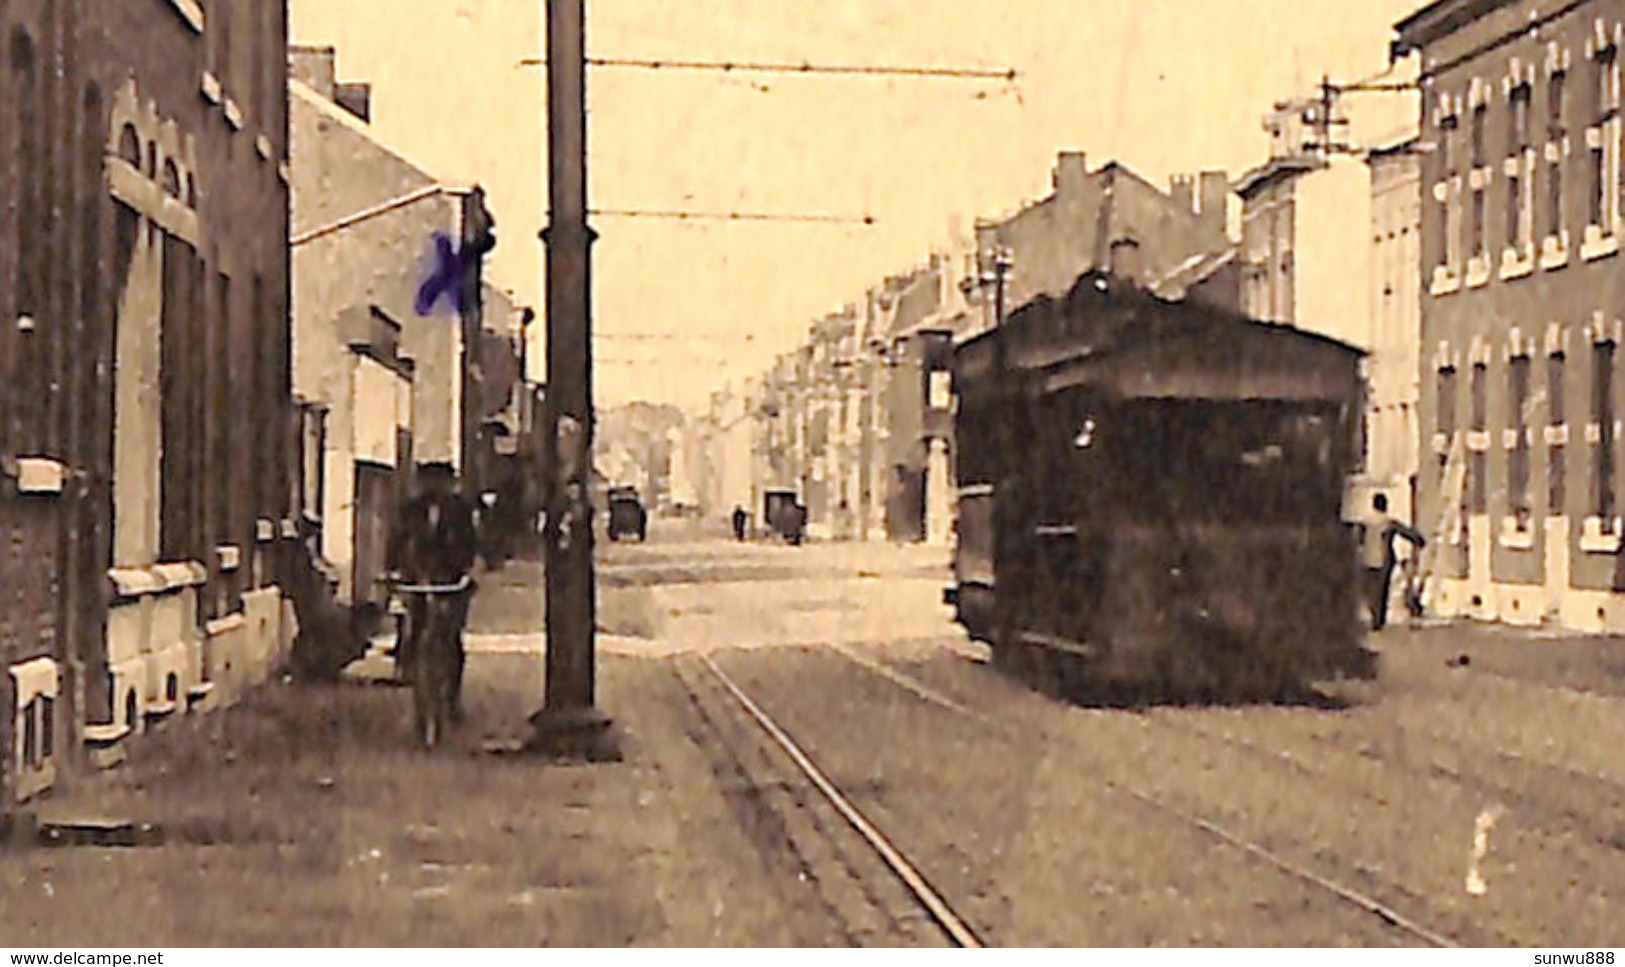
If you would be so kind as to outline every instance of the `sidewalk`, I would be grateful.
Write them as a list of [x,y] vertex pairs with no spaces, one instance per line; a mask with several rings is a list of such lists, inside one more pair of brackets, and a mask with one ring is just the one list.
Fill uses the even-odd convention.
[[795,943],[805,915],[779,895],[686,726],[684,696],[665,663],[645,657],[600,658],[600,704],[618,720],[626,761],[615,765],[567,766],[480,753],[485,738],[517,736],[541,694],[541,664],[537,655],[479,654],[469,661],[468,701],[472,719],[444,751],[428,756],[409,749],[409,693],[399,688],[272,684],[232,710],[175,722],[136,744],[126,765],[36,806],[41,822],[130,821],[158,826],[163,845],[118,849],[75,847],[0,852],[0,934],[15,944],[44,946],[307,945],[713,945]]
[[1486,674],[1535,685],[1613,697],[1625,697],[1625,638],[1582,634],[1553,629],[1529,629],[1463,620],[1447,624],[1411,626],[1397,623],[1369,638],[1370,643],[1382,650],[1385,664],[1393,669],[1452,667],[1467,673]]

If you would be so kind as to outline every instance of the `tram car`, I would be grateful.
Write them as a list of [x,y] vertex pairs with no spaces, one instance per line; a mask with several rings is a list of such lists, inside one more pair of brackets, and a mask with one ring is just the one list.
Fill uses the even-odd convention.
[[1194,303],[1164,301],[1122,279],[1092,272],[1080,278],[1064,299],[1041,297],[1012,314],[1006,324],[959,345],[953,359],[959,521],[953,584],[944,595],[971,636],[992,645],[996,664],[1042,689],[1112,700],[1253,700],[1274,697],[1316,680],[1375,677],[1375,656],[1363,646],[1354,533],[1343,519],[1344,486],[1353,466],[1360,398],[1360,350],[1329,338]]

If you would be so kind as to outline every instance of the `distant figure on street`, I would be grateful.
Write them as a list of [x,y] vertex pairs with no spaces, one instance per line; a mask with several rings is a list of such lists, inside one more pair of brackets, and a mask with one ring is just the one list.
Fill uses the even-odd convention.
[[1418,550],[1426,545],[1426,540],[1420,533],[1389,514],[1387,496],[1380,493],[1373,497],[1373,512],[1362,526],[1361,557],[1366,579],[1366,588],[1373,630],[1381,630],[1386,624],[1392,573],[1396,563],[1394,539],[1400,537],[1411,543]]
[[749,515],[743,508],[736,505],[732,514],[732,527],[736,541],[742,541],[746,540],[746,534],[749,521]]
[[[479,513],[474,503],[459,492],[454,468],[447,462],[422,464],[417,475],[421,491],[402,507],[391,530],[387,561],[391,574],[410,584],[454,585],[471,572],[479,552]],[[473,588],[460,594],[433,599],[427,594],[403,594],[408,612],[408,632],[397,644],[397,667],[402,673],[410,668],[417,645],[416,630],[423,627],[429,606],[453,608],[451,625],[457,633],[457,653],[452,682],[453,718],[462,719],[461,688],[465,658],[461,637]]]

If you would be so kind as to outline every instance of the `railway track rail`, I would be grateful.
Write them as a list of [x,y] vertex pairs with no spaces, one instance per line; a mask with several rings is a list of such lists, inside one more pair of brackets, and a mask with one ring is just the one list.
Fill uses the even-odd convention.
[[[801,778],[865,845],[872,855],[903,890],[950,946],[979,949],[987,944],[947,898],[937,890],[908,854],[864,812],[804,747],[751,695],[708,655],[700,654],[693,658],[753,727],[779,752]],[[695,682],[679,672],[678,677],[694,702],[705,702]]]
[[[1451,948],[1462,945],[1449,931],[1431,926],[1358,888],[1321,874],[1231,829],[1219,822],[1183,809],[1166,798],[1132,784],[1103,777],[1103,787],[1157,813],[1192,828],[1344,905],[1358,910],[1399,934],[1432,947]],[[1031,737],[1006,722],[988,715],[934,685],[851,648],[837,645],[830,649],[843,658],[893,684],[918,699],[966,717],[1010,740]],[[1074,745],[1077,739],[1046,728],[1044,739]]]

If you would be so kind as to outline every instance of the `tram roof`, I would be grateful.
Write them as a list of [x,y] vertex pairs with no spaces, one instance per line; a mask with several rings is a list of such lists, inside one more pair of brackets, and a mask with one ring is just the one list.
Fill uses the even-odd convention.
[[[1121,382],[1124,364],[1157,383],[1164,380],[1154,372],[1169,365],[1189,374],[1207,371],[1204,381],[1224,384],[1244,376],[1233,365],[1236,356],[1254,360],[1275,359],[1267,368],[1301,369],[1301,378],[1317,372],[1339,384],[1343,374],[1352,374],[1364,350],[1331,337],[1288,325],[1259,321],[1234,310],[1190,300],[1169,301],[1121,278],[1094,271],[1082,275],[1063,299],[1041,296],[1011,314],[1002,328],[1005,342],[1005,371],[1057,377],[1062,369],[1074,374],[1065,380]],[[956,378],[986,379],[992,368],[1001,330],[990,330],[962,343],[955,351]]]

